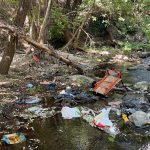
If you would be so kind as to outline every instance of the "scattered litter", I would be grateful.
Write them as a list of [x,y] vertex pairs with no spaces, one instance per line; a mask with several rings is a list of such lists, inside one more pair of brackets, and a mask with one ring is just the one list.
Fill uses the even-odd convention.
[[44,108],[40,105],[38,106],[31,107],[25,110],[25,111],[30,113],[33,115],[28,114],[29,118],[33,118],[38,117],[44,118],[54,116],[56,113],[57,112],[53,109],[50,110],[49,108]]
[[37,63],[40,64],[40,61],[38,57],[33,53],[32,56],[33,60]]
[[64,90],[60,91],[60,92],[55,98],[55,99],[64,100],[74,100],[75,96],[69,91],[65,90]]
[[112,108],[107,108],[106,110],[105,108],[101,110],[101,113],[94,117],[94,121],[93,119],[95,125],[102,130],[103,130],[108,133],[112,136],[114,137],[119,133],[119,129],[118,129],[114,126],[112,122],[109,118],[109,113],[111,109]]
[[34,85],[30,83],[25,86],[28,88],[33,88],[34,86]]
[[40,102],[42,100],[36,96],[30,96],[27,98],[17,99],[16,102],[18,104],[35,104]]
[[57,102],[62,101],[68,101],[66,100],[71,101],[69,100],[76,102],[83,103],[93,101],[99,100],[99,96],[93,95],[93,92],[86,91],[82,91],[78,88],[79,89],[73,89],[70,87],[66,87],[66,89],[59,92],[59,94],[54,97]]
[[106,71],[106,73],[104,77],[99,81],[95,84],[93,89],[95,93],[100,93],[98,94],[106,95],[115,85],[121,81],[121,77],[120,72],[115,72],[114,69],[109,69],[111,70]]
[[86,121],[92,126],[94,126],[94,122],[93,121],[95,114],[95,112],[91,109],[85,107],[81,107],[81,110],[82,118]]
[[81,107],[81,110],[82,118],[88,122],[92,127],[97,127],[102,130],[103,130],[109,134],[113,137],[114,137],[119,133],[119,129],[115,127],[111,121],[110,119],[109,121],[109,116],[108,116],[111,109],[112,108],[109,108],[105,109],[105,108],[101,110],[101,113],[95,116],[96,113],[99,113],[97,112],[95,112],[91,109],[83,107]]
[[114,102],[110,102],[107,104],[111,106],[112,107],[116,107],[114,108],[121,106],[119,105],[123,102],[121,101],[116,101]]
[[24,135],[24,134],[19,132],[19,133],[10,134],[6,135],[3,135],[2,140],[3,141],[8,144],[15,144],[20,143],[26,141],[26,139]]
[[54,90],[56,86],[56,84],[54,83],[49,83],[47,87],[48,90]]
[[56,83],[52,82],[44,81],[45,82],[40,82],[40,84],[46,86],[48,90],[54,90],[56,86]]
[[81,113],[79,109],[77,107],[73,108],[70,108],[66,106],[64,107],[63,107],[61,111],[63,119],[64,118],[65,119],[69,119],[81,117]]
[[123,119],[125,123],[129,122],[129,120],[126,114],[122,113],[122,119]]
[[112,127],[113,125],[111,121],[109,120],[109,116],[108,116],[111,109],[112,108],[107,108],[106,110],[105,108],[101,110],[101,113],[94,117],[94,121],[95,125],[96,125],[101,128],[108,127]]

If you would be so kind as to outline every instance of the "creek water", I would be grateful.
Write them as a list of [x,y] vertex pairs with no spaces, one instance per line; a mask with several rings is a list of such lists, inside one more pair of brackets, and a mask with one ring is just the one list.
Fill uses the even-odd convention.
[[[62,115],[57,115],[52,118],[47,119],[42,121],[40,120],[35,120],[32,124],[36,132],[36,134],[37,138],[41,140],[40,141],[39,149],[44,150],[59,150],[57,149],[64,150],[101,150],[99,149],[108,150],[146,150],[150,149],[150,137],[144,135],[145,130],[143,133],[137,134],[138,133],[142,131],[134,131],[131,129],[125,130],[125,132],[122,128],[121,134],[119,137],[114,140],[110,140],[110,136],[102,131],[98,129],[91,127],[88,123],[81,119],[65,120],[60,116]],[[150,72],[145,69],[144,66],[148,64],[150,61],[150,57],[141,61],[141,65],[144,67],[125,73],[124,80],[127,76],[129,82],[132,81],[133,83],[137,81],[146,81],[150,82]],[[95,109],[103,107],[106,103],[103,101],[98,101],[91,104],[88,104],[88,107]]]

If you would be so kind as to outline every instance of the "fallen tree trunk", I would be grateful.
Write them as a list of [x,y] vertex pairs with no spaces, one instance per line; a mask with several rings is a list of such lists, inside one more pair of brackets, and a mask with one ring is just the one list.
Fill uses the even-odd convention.
[[18,39],[20,38],[24,40],[35,47],[42,51],[44,51],[48,54],[60,60],[61,61],[62,61],[68,65],[72,66],[73,67],[78,70],[80,74],[83,74],[83,69],[75,62],[73,62],[70,60],[61,56],[58,54],[57,53],[54,49],[50,49],[45,46],[46,45],[40,44],[32,39],[26,36],[23,32],[19,31],[16,27],[11,26],[0,22],[0,28],[2,28],[6,30],[8,30],[18,35],[19,38]]

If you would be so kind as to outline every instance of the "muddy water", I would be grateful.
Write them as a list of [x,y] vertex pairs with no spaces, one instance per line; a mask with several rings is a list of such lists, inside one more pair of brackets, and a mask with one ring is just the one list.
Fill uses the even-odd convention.
[[[120,126],[121,133],[113,140],[109,135],[98,129],[90,126],[89,124],[80,118],[71,120],[65,120],[61,117],[61,113],[54,116],[55,117],[44,119],[36,119],[30,125],[34,130],[26,132],[27,141],[21,144],[10,146],[0,146],[0,149],[5,150],[19,150],[23,149],[28,150],[32,149],[45,150],[150,150],[150,138],[149,129],[143,130],[142,131],[137,128],[130,128],[123,125]],[[129,74],[125,71],[123,78],[128,80],[134,82],[145,79],[150,82],[149,72],[146,70],[137,69],[129,72]],[[87,107],[94,109],[98,109],[104,107],[109,100],[104,101],[97,101],[90,104],[86,104]],[[118,122],[122,122],[119,119]],[[117,93],[114,97],[116,97]]]
[[33,124],[34,130],[35,128],[37,138],[40,139],[40,144],[38,148],[40,150],[50,150],[48,149],[55,150],[59,150],[57,149],[64,150],[101,150],[99,149],[108,150],[138,150],[148,150],[149,138],[147,137],[142,138],[144,137],[139,138],[137,135],[137,137],[130,134],[122,135],[114,140],[110,140],[112,139],[107,134],[103,132],[98,129],[92,127],[81,119],[67,120],[63,120],[61,116],[56,116],[53,118],[47,119],[43,121],[39,120],[35,120]]
[[148,72],[147,68],[149,64],[150,66],[150,57],[145,58],[147,59],[143,59],[142,58],[141,63],[137,68],[139,69],[133,70],[129,72],[132,79],[132,80],[136,82],[141,81],[146,81],[150,83],[150,69]]

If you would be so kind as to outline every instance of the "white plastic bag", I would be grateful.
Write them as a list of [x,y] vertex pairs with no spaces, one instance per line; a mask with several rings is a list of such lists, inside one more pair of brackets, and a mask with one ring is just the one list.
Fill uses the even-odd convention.
[[114,137],[119,133],[119,129],[118,129],[114,126],[112,122],[109,118],[109,115],[111,108],[107,108],[107,109],[105,108],[101,110],[101,113],[94,117],[94,121],[93,119],[95,125],[102,130],[103,130],[109,134],[113,137]]
[[94,117],[94,121],[95,125],[99,126],[97,127],[103,127],[101,128],[106,127],[110,127],[114,125],[112,123],[111,120],[109,120],[109,113],[111,109],[112,108],[106,108],[108,109],[105,108],[101,110],[101,113]]
[[70,119],[74,118],[81,117],[81,113],[79,109],[77,107],[73,108],[70,108],[66,106],[64,107],[63,107],[61,111],[62,115],[63,118],[66,119]]

